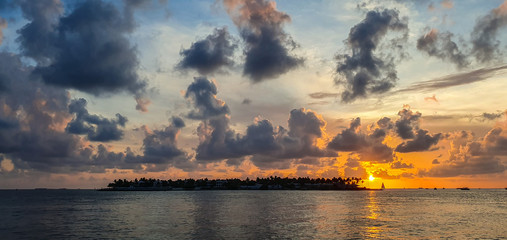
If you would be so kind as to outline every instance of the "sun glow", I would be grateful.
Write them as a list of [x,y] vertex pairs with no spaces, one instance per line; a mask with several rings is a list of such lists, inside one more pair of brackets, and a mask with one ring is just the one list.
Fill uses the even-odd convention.
[[375,179],[372,174],[371,176],[370,174],[369,179],[369,181],[373,181]]

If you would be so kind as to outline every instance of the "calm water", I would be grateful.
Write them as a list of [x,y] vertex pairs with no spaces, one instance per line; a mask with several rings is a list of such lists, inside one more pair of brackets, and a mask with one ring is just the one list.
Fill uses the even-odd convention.
[[494,190],[475,190],[465,191],[449,190],[407,190],[367,191],[185,191],[163,192],[101,192],[89,190],[10,190],[0,191],[0,239],[73,239],[78,238],[101,239],[239,239],[329,239],[372,238],[389,239],[482,238],[507,239],[507,191],[502,189]]

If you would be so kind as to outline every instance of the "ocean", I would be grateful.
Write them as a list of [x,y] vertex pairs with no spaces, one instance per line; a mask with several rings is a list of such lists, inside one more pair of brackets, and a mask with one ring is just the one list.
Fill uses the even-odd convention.
[[378,239],[433,239],[440,238],[463,239],[507,239],[507,189],[472,189],[468,191],[452,189],[419,189],[413,190],[357,191],[236,191],[232,190],[208,191],[128,192],[102,192],[91,190],[0,190],[0,239],[6,239]]

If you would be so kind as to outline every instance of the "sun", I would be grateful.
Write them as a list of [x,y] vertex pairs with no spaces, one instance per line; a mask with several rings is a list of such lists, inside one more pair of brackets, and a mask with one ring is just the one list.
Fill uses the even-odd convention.
[[372,174],[371,176],[370,174],[369,179],[369,181],[373,181],[375,179]]

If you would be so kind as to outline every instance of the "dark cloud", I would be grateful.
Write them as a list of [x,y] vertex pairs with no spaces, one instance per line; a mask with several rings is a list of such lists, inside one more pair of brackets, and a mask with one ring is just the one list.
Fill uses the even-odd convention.
[[184,152],[177,147],[177,137],[180,132],[180,129],[185,126],[184,121],[180,118],[174,116],[171,120],[171,124],[162,130],[151,130],[144,126],[143,128],[145,135],[143,142],[143,150],[144,156],[141,157],[141,162],[146,163],[167,163],[173,161],[176,157],[180,156],[184,156]]
[[426,151],[430,149],[430,147],[436,145],[439,141],[441,137],[441,134],[439,133],[432,135],[428,134],[428,131],[420,129],[421,130],[418,130],[413,140],[410,140],[406,142],[400,144],[396,147],[395,151],[404,153],[411,152],[415,152]]
[[228,32],[226,27],[221,29],[217,28],[213,33],[202,40],[192,43],[189,49],[184,49],[180,51],[180,55],[184,58],[175,66],[179,69],[196,69],[200,74],[205,75],[213,73],[223,68],[231,68],[234,64],[233,58],[234,51],[237,47],[233,39]]
[[422,36],[417,40],[417,49],[426,53],[430,56],[436,57],[443,60],[452,62],[454,64],[460,69],[468,66],[470,63],[467,58],[466,54],[461,51],[456,43],[452,40],[453,34],[449,32],[439,32],[435,29],[431,29],[429,32]]
[[425,151],[430,150],[430,147],[436,145],[442,137],[441,133],[431,135],[428,131],[419,128],[419,122],[422,114],[418,112],[414,112],[407,107],[398,112],[398,114],[400,117],[395,123],[395,130],[398,136],[405,140],[410,138],[411,140],[404,142],[400,144],[396,147],[395,151],[400,152],[410,152]]
[[265,165],[265,159],[276,159],[276,162],[285,162],[289,159],[295,159],[309,156],[316,157],[330,157],[337,156],[335,152],[319,148],[316,144],[317,140],[322,137],[325,122],[313,112],[302,109],[295,109],[291,111],[288,122],[289,128],[288,130],[280,126],[275,128],[269,120],[258,120],[253,124],[248,126],[245,135],[241,135],[230,129],[229,124],[229,117],[223,116],[212,118],[204,122],[199,126],[198,131],[199,136],[202,140],[196,150],[198,160],[210,160],[214,161],[231,158],[238,158],[253,155],[251,161],[257,166],[256,159],[260,160],[261,164]]
[[418,112],[412,112],[409,108],[405,108],[398,112],[398,115],[401,117],[395,122],[396,130],[397,134],[403,139],[410,139],[414,138],[414,129],[418,131],[418,124],[420,117],[421,119],[422,114]]
[[16,2],[22,10],[23,17],[30,21],[30,22],[18,30],[19,36],[17,40],[20,44],[22,54],[32,58],[42,65],[48,65],[56,57],[57,51],[57,46],[55,46],[58,36],[57,27],[58,29],[59,19],[64,12],[63,4],[58,0],[43,0],[39,1],[21,0]]
[[243,99],[243,100],[241,104],[247,105],[251,104],[252,101],[248,98],[247,98]]
[[494,60],[499,60],[502,54],[499,47],[500,43],[497,39],[497,34],[499,30],[507,25],[507,1],[504,1],[499,7],[494,9],[488,14],[476,20],[476,23],[473,30],[471,34],[472,48],[472,53],[479,62],[484,63],[490,62]]
[[[76,4],[75,8],[70,11],[68,15],[63,16],[63,6],[59,0],[44,0],[42,1],[18,1],[24,16],[30,22],[18,31],[19,35],[18,40],[23,54],[36,60],[38,64],[34,73],[42,77],[43,81],[50,84],[66,88],[71,88],[97,95],[126,91],[134,94],[137,99],[141,99],[145,92],[146,82],[140,79],[137,73],[139,62],[136,52],[136,47],[129,43],[128,34],[134,30],[135,24],[133,16],[133,9],[142,5],[142,1],[127,1],[122,12],[111,3],[98,0],[84,1]],[[138,102],[137,109],[144,110],[147,102]]]
[[196,159],[201,162],[217,161],[235,159],[227,162],[231,164],[241,164],[241,159],[247,156],[252,156],[252,162],[256,165],[258,160],[260,165],[267,166],[266,159],[277,159],[272,163],[278,167],[280,162],[286,162],[290,159],[302,158],[307,156],[314,157],[336,156],[335,152],[320,148],[316,145],[318,140],[323,137],[323,129],[326,124],[322,118],[311,111],[303,109],[295,109],[290,112],[288,123],[288,130],[280,126],[274,127],[270,121],[258,119],[253,124],[248,126],[244,135],[237,133],[230,128],[229,109],[226,103],[216,97],[217,90],[214,83],[204,78],[196,78],[188,88],[185,97],[193,102],[194,110],[188,115],[190,118],[203,120],[197,130],[200,142],[196,149]]
[[340,151],[357,151],[359,150],[368,144],[365,135],[359,134],[360,128],[360,118],[356,118],[350,122],[350,127],[344,130],[339,134],[335,136],[331,142],[328,145],[329,148]]
[[478,121],[490,121],[495,120],[500,118],[506,114],[506,112],[490,113],[483,112],[480,116],[477,117],[481,120]]
[[360,128],[361,125],[360,118],[352,120],[349,127],[338,134],[328,143],[327,148],[339,151],[354,152],[360,154],[361,161],[367,161],[380,163],[393,162],[393,149],[383,143],[385,137],[387,133],[386,125],[384,125],[384,119],[379,120],[376,128],[369,134],[362,132]]
[[69,106],[69,111],[71,114],[75,114],[75,118],[70,122],[68,124],[65,130],[69,133],[76,134],[86,134],[88,139],[92,141],[98,141],[105,142],[119,140],[123,137],[123,130],[119,128],[124,128],[127,121],[127,118],[119,114],[116,114],[117,119],[107,119],[97,115],[89,114],[86,108],[87,102],[84,98],[72,100]]
[[315,93],[310,93],[309,96],[314,99],[330,98],[334,98],[340,96],[340,94],[338,93],[319,92],[313,92]]
[[[67,133],[70,130],[89,135],[90,140],[108,140],[121,136],[117,127],[125,125],[126,118],[118,115],[116,119],[107,119],[88,113],[84,99],[75,100],[71,101],[68,93],[64,89],[48,85],[41,81],[30,78],[33,68],[23,65],[20,56],[7,53],[0,53],[0,81],[5,88],[0,94],[0,153],[13,162],[15,169],[22,170],[60,173],[58,172],[103,172],[108,168],[129,169],[140,170],[142,165],[151,169],[165,170],[170,164],[176,167],[181,167],[191,164],[185,154],[176,148],[176,137],[179,130],[185,124],[180,118],[173,118],[171,126],[163,130],[157,130],[146,134],[142,155],[135,154],[129,147],[122,152],[113,152],[104,145],[92,146],[79,135]],[[166,155],[157,159],[157,149],[159,153],[166,149]],[[73,120],[71,112],[76,114]]]
[[83,146],[79,137],[65,133],[62,128],[66,125],[66,119],[70,118],[67,107],[69,100],[68,93],[61,89],[46,86],[39,81],[29,80],[31,68],[23,65],[19,56],[6,53],[0,53],[0,80],[7,89],[0,94],[0,118],[4,124],[0,131],[0,152],[13,161],[15,168],[28,169],[35,169],[43,171],[59,171],[63,169],[79,169],[88,163],[82,161],[81,153],[86,151],[87,147]]
[[463,175],[471,175],[488,174],[501,173],[505,171],[507,167],[501,159],[507,155],[507,138],[503,132],[502,128],[497,127],[488,132],[482,141],[473,140],[473,135],[463,131],[449,136],[451,143],[449,153],[449,159],[428,170],[419,170],[419,176],[446,177],[453,177]]
[[414,166],[411,162],[410,164],[404,163],[400,161],[396,161],[394,162],[390,165],[392,169],[409,169],[414,168]]
[[245,63],[243,71],[244,75],[249,77],[254,82],[260,82],[267,79],[274,78],[302,65],[304,61],[302,58],[291,55],[290,51],[294,49],[298,46],[292,39],[290,35],[285,32],[283,28],[284,24],[291,21],[289,14],[281,12],[276,9],[276,3],[268,0],[250,0],[246,1],[228,0],[223,0],[224,4],[228,13],[235,24],[239,29],[241,37],[246,44],[245,49]]
[[204,77],[195,77],[193,83],[189,85],[185,94],[185,98],[191,101],[194,105],[194,109],[188,115],[189,118],[202,120],[207,119],[211,117],[224,115],[230,113],[229,107],[223,101],[216,98],[217,88],[215,84],[211,81]]
[[427,92],[445,88],[463,85],[486,80],[493,76],[497,74],[501,74],[507,68],[507,64],[503,66],[488,68],[483,68],[467,72],[449,75],[434,79],[426,81],[415,83],[408,87],[404,89],[399,90],[395,93],[416,91],[421,92]]
[[[343,76],[344,80],[339,79],[335,83],[344,85],[345,89],[341,96],[343,102],[351,102],[360,97],[365,97],[371,93],[382,93],[391,89],[395,84],[398,78],[392,57],[382,58],[375,51],[380,42],[389,31],[397,31],[404,32],[405,36],[408,30],[407,19],[400,18],[397,10],[384,9],[382,10],[369,11],[363,21],[356,25],[351,29],[346,43],[352,52],[352,55],[344,54],[337,56],[338,64],[336,73]],[[401,45],[395,41],[394,47],[401,47]],[[405,41],[406,37],[399,40]]]

